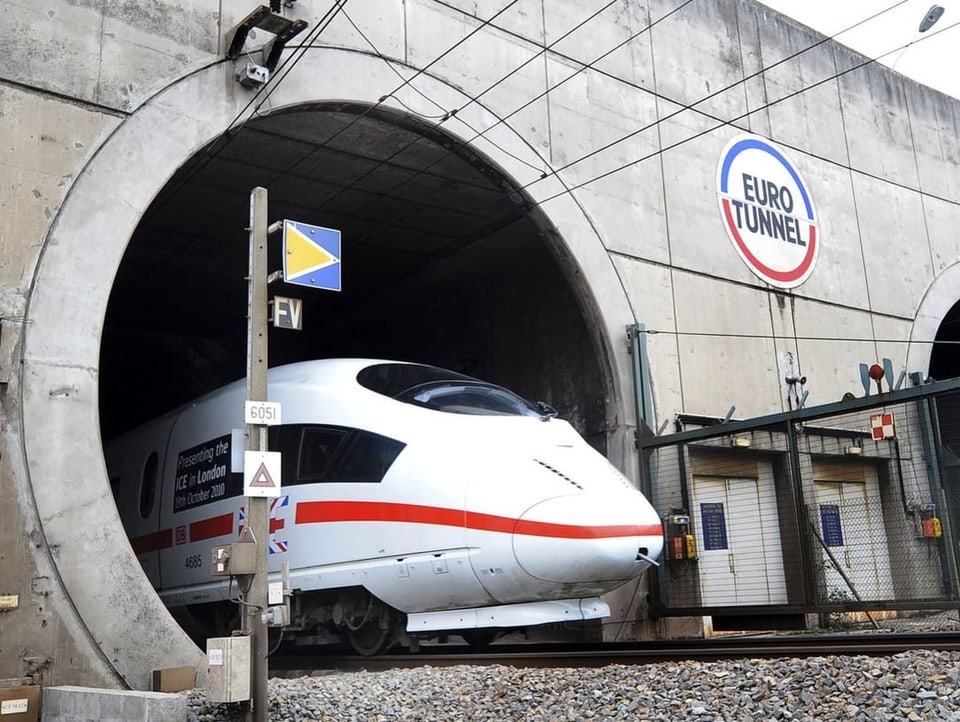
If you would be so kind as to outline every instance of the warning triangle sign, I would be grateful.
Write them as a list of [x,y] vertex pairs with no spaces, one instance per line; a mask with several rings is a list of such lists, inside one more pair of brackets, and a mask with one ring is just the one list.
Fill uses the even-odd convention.
[[253,476],[249,483],[249,487],[266,488],[275,488],[276,485],[269,472],[265,464],[261,463],[259,467]]
[[293,221],[284,220],[284,265],[283,274],[285,282],[330,290],[340,291],[340,231]]
[[282,454],[278,452],[244,450],[244,468],[243,479],[245,496],[260,497],[277,497],[281,494],[282,472]]

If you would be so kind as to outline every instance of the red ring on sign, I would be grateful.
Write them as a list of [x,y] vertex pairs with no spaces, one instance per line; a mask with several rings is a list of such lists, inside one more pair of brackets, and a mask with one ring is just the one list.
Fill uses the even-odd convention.
[[750,250],[741,237],[732,217],[729,199],[725,198],[722,200],[727,227],[733,236],[739,250],[750,263],[763,273],[772,279],[784,283],[789,283],[803,277],[809,271],[814,259],[817,240],[816,235],[816,225],[810,223],[809,230],[808,250],[803,260],[795,269],[788,271],[778,271],[769,267],[760,261]]

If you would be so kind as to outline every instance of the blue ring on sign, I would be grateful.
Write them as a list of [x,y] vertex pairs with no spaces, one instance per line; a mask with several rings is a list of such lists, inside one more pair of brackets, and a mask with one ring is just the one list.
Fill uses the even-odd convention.
[[737,142],[730,150],[725,157],[721,172],[721,192],[726,194],[730,167],[736,156],[743,151],[753,149],[767,152],[780,162],[783,167],[787,170],[793,179],[802,197],[809,221],[814,219],[813,208],[805,187],[796,171],[786,158],[775,148],[755,138],[748,138]]

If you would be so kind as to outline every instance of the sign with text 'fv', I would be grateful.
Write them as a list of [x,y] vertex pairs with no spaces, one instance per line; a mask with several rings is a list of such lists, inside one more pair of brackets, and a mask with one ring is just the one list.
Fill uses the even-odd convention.
[[273,323],[274,327],[291,329],[296,330],[302,330],[302,299],[291,298],[279,296],[275,296],[273,300],[272,311]]

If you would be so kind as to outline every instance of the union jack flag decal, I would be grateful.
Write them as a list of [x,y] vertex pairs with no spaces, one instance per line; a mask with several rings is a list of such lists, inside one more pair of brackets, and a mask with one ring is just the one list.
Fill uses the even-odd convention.
[[288,549],[287,541],[276,540],[275,533],[285,527],[285,519],[276,519],[275,514],[277,509],[288,506],[289,502],[289,497],[286,495],[273,498],[270,503],[269,524],[269,554],[286,552]]
[[[277,510],[281,508],[289,505],[289,496],[285,495],[271,499],[269,507],[269,531],[268,544],[269,554],[271,555],[288,551],[288,544],[286,540],[276,540],[276,532],[285,529],[285,519],[275,517]],[[242,533],[245,527],[246,519],[246,506],[241,506],[239,513],[239,524],[238,535]]]

